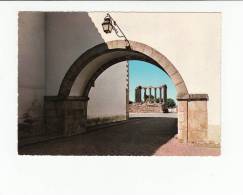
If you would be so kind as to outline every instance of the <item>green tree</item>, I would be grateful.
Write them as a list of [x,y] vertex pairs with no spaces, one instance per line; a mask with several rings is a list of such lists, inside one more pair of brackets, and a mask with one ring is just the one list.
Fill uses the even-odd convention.
[[167,107],[169,108],[173,108],[177,105],[176,104],[174,100],[175,99],[169,98],[168,98],[166,102]]

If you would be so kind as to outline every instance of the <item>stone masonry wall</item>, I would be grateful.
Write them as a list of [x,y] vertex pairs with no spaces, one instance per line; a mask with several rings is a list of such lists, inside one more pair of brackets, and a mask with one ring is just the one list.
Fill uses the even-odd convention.
[[129,112],[134,113],[147,113],[154,112],[156,113],[163,112],[162,109],[162,105],[159,103],[131,103],[133,104],[129,104]]
[[45,125],[46,135],[71,136],[69,135],[72,135],[77,134],[86,131],[87,109],[87,100],[84,99],[79,97],[75,97],[66,99],[59,99],[55,97],[46,97],[45,100]]
[[[208,118],[207,107],[208,95],[206,94],[190,94],[186,96],[178,99],[178,137],[181,142],[186,142],[200,144],[208,144],[210,141],[208,138]],[[211,145],[213,143],[211,140]]]

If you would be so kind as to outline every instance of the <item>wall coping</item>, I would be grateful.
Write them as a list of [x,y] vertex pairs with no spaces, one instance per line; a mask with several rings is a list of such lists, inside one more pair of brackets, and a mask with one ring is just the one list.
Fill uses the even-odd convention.
[[208,94],[188,94],[181,96],[177,96],[177,100],[180,101],[208,101],[209,99],[209,98]]

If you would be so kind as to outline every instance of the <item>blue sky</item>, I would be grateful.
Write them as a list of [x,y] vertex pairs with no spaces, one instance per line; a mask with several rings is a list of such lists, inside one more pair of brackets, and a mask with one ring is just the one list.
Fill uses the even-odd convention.
[[[167,85],[167,97],[176,100],[176,90],[174,85],[172,81],[168,75],[163,71],[159,68],[152,64],[146,62],[134,60],[130,60],[129,62],[128,60],[129,68],[129,99],[133,101],[134,101],[135,97],[135,88],[140,85],[143,86],[159,86],[165,84]],[[159,93],[157,89],[157,98],[159,95]],[[152,96],[154,93],[152,89],[152,91]],[[147,93],[148,95],[148,90]]]

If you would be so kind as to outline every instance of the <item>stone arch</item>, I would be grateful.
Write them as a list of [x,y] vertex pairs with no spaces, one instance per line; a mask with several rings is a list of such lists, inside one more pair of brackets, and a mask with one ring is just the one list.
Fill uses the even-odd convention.
[[176,88],[177,96],[180,97],[187,95],[188,93],[185,83],[180,74],[172,63],[162,54],[156,50],[149,46],[135,41],[130,41],[131,47],[132,48],[128,48],[126,42],[121,40],[117,40],[113,41],[110,41],[106,43],[102,43],[88,50],[79,57],[71,66],[64,77],[60,86],[58,94],[59,97],[68,97],[74,84],[76,79],[81,72],[90,64],[94,62],[97,58],[104,58],[100,64],[98,68],[94,69],[90,76],[87,80],[83,90],[79,96],[87,97],[89,91],[95,79],[106,69],[116,63],[127,60],[141,60],[152,63],[157,66],[163,70],[169,75],[173,82]]
[[[207,130],[208,126],[207,117],[207,106],[208,94],[189,94],[185,83],[180,74],[173,64],[162,54],[148,45],[130,40],[131,47],[129,49],[126,42],[121,40],[116,40],[105,43],[102,43],[88,50],[79,57],[71,66],[65,75],[60,86],[59,91],[57,96],[45,96],[45,119],[46,131],[50,133],[52,132],[60,135],[67,136],[81,133],[86,131],[88,93],[96,78],[107,68],[121,61],[132,60],[142,60],[154,64],[166,72],[172,80],[176,88],[178,104],[178,138],[184,142],[190,142],[205,143],[207,140]],[[81,88],[80,94],[76,95],[70,95],[72,89],[75,85]],[[81,77],[81,81],[77,79]]]

